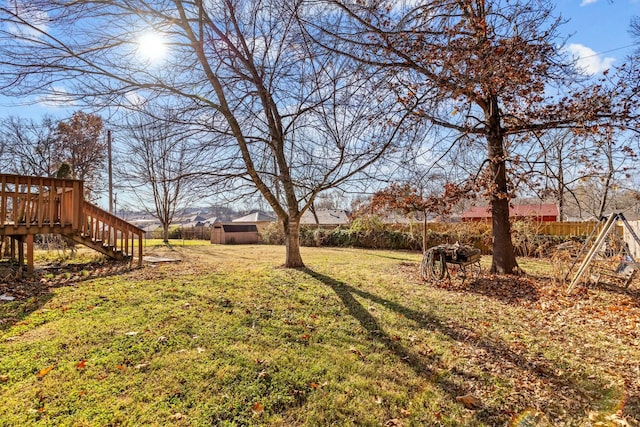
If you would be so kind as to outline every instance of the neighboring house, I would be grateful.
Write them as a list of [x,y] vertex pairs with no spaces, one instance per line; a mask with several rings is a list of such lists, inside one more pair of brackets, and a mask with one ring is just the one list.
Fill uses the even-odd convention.
[[214,223],[211,231],[211,244],[254,244],[258,243],[259,237],[258,229],[256,224],[236,223]]
[[189,222],[182,224],[182,227],[186,228],[191,227],[209,227],[213,225],[213,224],[217,222],[221,222],[217,217],[207,218],[199,216],[195,217],[197,218],[193,218],[193,220]]
[[[135,219],[132,219],[128,221],[132,224],[144,230],[148,233],[161,227],[161,223],[157,219],[153,218],[139,218]],[[147,237],[151,236],[147,233]]]
[[261,212],[255,212],[239,218],[233,219],[231,223],[240,224],[251,224],[256,225],[259,230],[276,221],[276,218]]
[[[349,220],[347,212],[343,210],[327,209],[317,210],[315,215],[309,210],[305,211],[301,218],[300,224],[303,225],[336,226],[349,224]],[[316,221],[316,215],[317,216],[317,223]]]
[[[517,219],[525,219],[523,218],[544,222],[557,222],[559,215],[558,207],[554,204],[533,204],[531,205],[514,205],[510,206],[510,217]],[[462,222],[483,221],[491,221],[491,208],[488,206],[477,206],[469,209],[462,214]]]

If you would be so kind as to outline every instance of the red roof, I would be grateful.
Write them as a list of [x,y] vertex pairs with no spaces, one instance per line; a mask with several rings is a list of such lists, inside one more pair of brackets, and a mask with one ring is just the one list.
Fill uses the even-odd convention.
[[[554,204],[534,204],[530,205],[514,205],[510,206],[510,217],[532,217],[555,221],[559,215],[558,207]],[[491,208],[488,206],[477,206],[471,208],[462,214],[462,220],[470,220],[491,219]]]

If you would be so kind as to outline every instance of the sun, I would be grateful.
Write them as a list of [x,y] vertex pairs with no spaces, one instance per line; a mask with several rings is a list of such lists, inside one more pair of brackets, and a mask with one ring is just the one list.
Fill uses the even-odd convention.
[[160,34],[153,32],[148,32],[141,35],[138,39],[137,44],[138,44],[137,53],[144,60],[152,62],[156,62],[164,58],[167,52],[167,46],[164,37]]

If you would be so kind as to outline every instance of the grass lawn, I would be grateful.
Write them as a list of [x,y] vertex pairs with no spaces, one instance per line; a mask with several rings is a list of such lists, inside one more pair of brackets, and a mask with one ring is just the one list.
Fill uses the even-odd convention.
[[182,262],[152,265],[137,269],[93,259],[41,271],[36,279],[20,281],[0,277],[0,293],[17,297],[12,301],[0,301],[0,426],[167,426],[479,426],[597,426],[637,425],[640,418],[640,294],[635,283],[630,291],[600,287],[578,287],[573,295],[566,297],[565,288],[549,278],[554,267],[541,261],[521,260],[521,266],[529,275],[523,278],[482,277],[474,282],[422,283],[417,274],[420,256],[411,253],[349,249],[302,248],[307,270],[282,269],[283,247],[264,246],[164,245],[148,242],[145,253],[182,258]]

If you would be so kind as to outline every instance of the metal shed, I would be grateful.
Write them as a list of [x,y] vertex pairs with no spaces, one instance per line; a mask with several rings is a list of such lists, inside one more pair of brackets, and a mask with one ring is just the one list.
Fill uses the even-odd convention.
[[211,244],[257,244],[259,238],[257,226],[254,224],[220,223],[216,223],[212,226],[211,235]]

